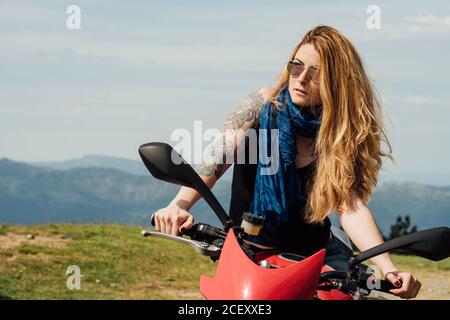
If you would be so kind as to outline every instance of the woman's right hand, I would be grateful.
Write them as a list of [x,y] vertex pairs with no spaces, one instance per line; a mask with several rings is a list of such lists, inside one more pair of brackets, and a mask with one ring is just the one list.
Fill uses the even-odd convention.
[[187,230],[191,228],[194,222],[194,217],[186,210],[182,208],[177,205],[170,204],[170,205],[155,212],[153,216],[156,230],[165,233],[173,235],[178,236],[185,232]]

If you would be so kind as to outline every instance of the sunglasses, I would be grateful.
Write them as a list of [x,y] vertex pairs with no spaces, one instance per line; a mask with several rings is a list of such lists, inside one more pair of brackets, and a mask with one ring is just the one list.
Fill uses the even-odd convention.
[[289,61],[287,65],[287,69],[290,75],[294,77],[297,77],[301,75],[306,68],[307,71],[307,81],[311,81],[317,84],[320,82],[319,77],[319,68],[317,67],[313,67],[307,68],[306,67],[301,61],[295,60],[291,60],[293,61]]

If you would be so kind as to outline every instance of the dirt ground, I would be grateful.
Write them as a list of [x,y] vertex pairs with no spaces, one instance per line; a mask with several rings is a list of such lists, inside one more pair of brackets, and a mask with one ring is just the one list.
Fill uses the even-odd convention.
[[71,241],[67,239],[63,239],[60,235],[48,236],[36,236],[31,234],[27,235],[19,234],[8,233],[5,235],[0,235],[0,249],[10,249],[22,246],[24,244],[38,245],[42,246],[57,247],[64,247]]

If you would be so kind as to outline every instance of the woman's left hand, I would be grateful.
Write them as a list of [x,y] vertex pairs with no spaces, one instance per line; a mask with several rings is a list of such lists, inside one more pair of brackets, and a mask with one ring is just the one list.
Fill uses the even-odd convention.
[[390,292],[391,293],[402,298],[409,299],[416,297],[421,287],[421,283],[409,272],[395,271],[391,271],[393,272],[388,272],[384,277],[395,286],[399,289],[391,289]]

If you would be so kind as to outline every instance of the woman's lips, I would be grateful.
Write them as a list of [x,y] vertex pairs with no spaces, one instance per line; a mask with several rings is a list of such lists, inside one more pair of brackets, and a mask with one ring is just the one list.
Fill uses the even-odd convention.
[[307,91],[304,90],[299,88],[295,88],[294,91],[296,91],[298,94],[303,95],[307,95]]

